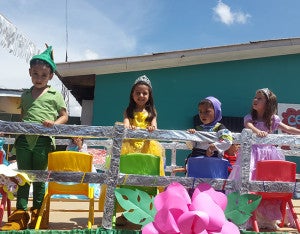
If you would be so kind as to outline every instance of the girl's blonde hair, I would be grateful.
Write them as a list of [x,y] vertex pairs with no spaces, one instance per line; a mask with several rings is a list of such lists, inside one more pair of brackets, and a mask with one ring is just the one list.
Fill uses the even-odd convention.
[[[271,130],[272,122],[272,118],[274,114],[277,114],[277,106],[278,108],[277,98],[275,94],[270,90],[268,88],[264,88],[256,91],[256,95],[258,93],[263,94],[266,98],[266,106],[263,116],[263,120],[267,127],[267,128]],[[253,120],[256,121],[257,119],[257,111],[252,108],[251,111],[251,115]]]

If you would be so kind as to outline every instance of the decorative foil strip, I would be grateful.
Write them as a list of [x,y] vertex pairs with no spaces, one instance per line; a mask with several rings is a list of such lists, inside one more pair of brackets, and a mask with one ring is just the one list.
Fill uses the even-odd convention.
[[9,53],[11,53],[16,56],[19,57],[24,58],[28,62],[31,58],[33,56],[40,53],[40,51],[36,48],[35,44],[18,31],[19,30],[2,15],[0,13],[0,44],[3,48],[7,48]]
[[51,136],[68,137],[72,137],[79,136],[87,138],[112,138],[113,126],[98,126],[76,125],[65,125],[63,124],[59,125],[55,125],[50,128],[45,127],[41,124],[21,122],[16,122],[0,121],[0,131],[6,134],[13,134],[36,135]]

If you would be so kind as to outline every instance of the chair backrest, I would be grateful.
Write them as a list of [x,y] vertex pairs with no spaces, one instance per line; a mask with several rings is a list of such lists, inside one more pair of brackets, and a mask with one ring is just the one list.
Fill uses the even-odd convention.
[[120,158],[120,172],[122,173],[131,174],[152,175],[159,175],[160,171],[160,157],[149,154],[136,153],[132,153],[132,154],[121,155]]
[[72,171],[87,172],[91,172],[92,170],[92,164],[93,156],[86,153],[71,151],[56,151],[48,154],[48,170],[55,171]]
[[196,157],[191,157],[188,159],[187,166],[187,176],[189,177],[202,178],[218,178],[227,179],[228,177],[228,168],[229,164],[228,160],[223,159],[215,157],[198,156]]
[[[149,154],[137,153],[133,153],[131,154],[121,155],[120,158],[120,171],[121,173],[130,174],[151,175],[160,175],[160,157]],[[131,188],[129,189],[134,189],[138,188],[138,189],[146,192],[150,195],[156,195],[157,193],[157,188],[155,187],[145,187],[125,186],[120,186],[122,187]]]
[[276,181],[291,182],[295,182],[296,180],[296,163],[288,161],[278,160],[267,160],[263,161],[258,161],[256,167],[256,180],[261,181]]

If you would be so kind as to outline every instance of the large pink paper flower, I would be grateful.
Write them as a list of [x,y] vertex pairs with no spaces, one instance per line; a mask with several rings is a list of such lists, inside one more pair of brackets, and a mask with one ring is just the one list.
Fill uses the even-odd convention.
[[190,198],[186,189],[179,183],[176,182],[169,185],[166,190],[156,196],[154,202],[157,212],[155,216],[154,221],[146,225],[142,230],[142,234],[216,234],[220,233],[225,234],[239,234],[240,232],[237,226],[227,220],[224,213],[227,203],[227,198],[225,194],[215,191],[209,184],[201,183],[194,191],[192,198]]

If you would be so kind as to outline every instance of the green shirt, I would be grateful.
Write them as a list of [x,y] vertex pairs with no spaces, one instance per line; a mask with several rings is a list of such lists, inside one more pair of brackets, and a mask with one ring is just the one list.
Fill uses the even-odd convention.
[[[50,120],[55,121],[59,117],[59,113],[62,109],[66,109],[66,105],[62,94],[51,87],[49,87],[48,91],[36,99],[33,99],[31,94],[33,87],[28,90],[24,91],[21,97],[21,102],[20,107],[22,111],[23,116],[22,121],[26,122],[41,123],[45,120]],[[26,135],[26,139],[31,149],[35,146],[38,136]],[[54,145],[54,138],[52,138],[53,144]]]
[[29,90],[24,91],[21,97],[21,102],[20,106],[22,109],[23,117],[22,121],[27,122],[41,123],[45,120],[50,120],[54,121],[59,117],[59,113],[62,109],[66,109],[66,105],[63,98],[62,94],[58,92],[50,86],[48,91],[36,99],[33,99],[31,92],[33,88],[32,86]]

